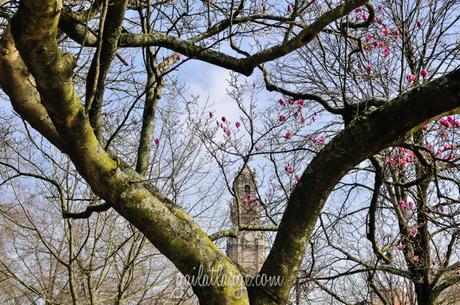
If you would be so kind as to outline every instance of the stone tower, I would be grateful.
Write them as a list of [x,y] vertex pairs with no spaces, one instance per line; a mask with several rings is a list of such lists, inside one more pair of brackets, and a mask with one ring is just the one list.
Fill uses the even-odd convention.
[[[265,237],[263,233],[259,231],[243,231],[238,234],[238,237],[233,237],[229,238],[227,246],[227,255],[233,260],[243,267],[246,272],[253,276],[258,273],[265,259]],[[261,219],[261,207],[256,188],[255,179],[255,175],[246,164],[234,183],[234,191],[240,202],[239,211],[240,226],[251,225],[260,225]],[[238,213],[237,200],[232,200],[230,207],[230,214],[233,227],[238,227]]]

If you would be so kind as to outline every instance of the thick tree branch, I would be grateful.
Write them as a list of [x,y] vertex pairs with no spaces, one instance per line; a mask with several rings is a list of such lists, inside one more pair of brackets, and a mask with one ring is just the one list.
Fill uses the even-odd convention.
[[252,301],[256,304],[275,304],[281,300],[286,301],[304,255],[307,244],[323,206],[333,188],[348,171],[367,158],[387,147],[402,141],[407,134],[422,127],[426,122],[443,115],[460,112],[460,69],[437,80],[415,88],[358,120],[354,120],[346,129],[341,132],[319,152],[306,169],[290,198],[282,219],[273,247],[261,271],[268,276],[274,276],[285,275],[285,280],[282,286],[275,287],[253,288],[250,292]]
[[380,194],[380,190],[383,183],[383,171],[381,166],[379,162],[375,157],[371,157],[370,160],[375,169],[375,174],[374,189],[371,200],[369,208],[369,220],[367,238],[371,242],[373,251],[378,258],[383,260],[387,264],[391,263],[391,260],[387,257],[386,257],[378,246],[376,238],[376,216],[378,201]]
[[178,54],[174,54],[165,59],[159,64],[154,63],[155,59],[151,51],[147,49],[146,52],[146,63],[145,63],[147,74],[146,95],[145,99],[142,119],[142,123],[137,156],[136,169],[141,175],[145,175],[148,169],[150,158],[151,149],[154,129],[155,129],[155,116],[158,103],[161,97],[161,92],[164,86],[163,73],[170,68],[178,59]]
[[17,50],[12,36],[9,27],[5,31],[0,43],[0,86],[10,98],[11,103],[15,111],[35,129],[48,139],[51,143],[61,150],[65,150],[64,144],[56,130],[54,125],[48,115],[47,111],[41,102],[40,96],[37,90],[34,78],[32,77]]
[[12,22],[12,32],[21,56],[35,79],[45,107],[60,136],[69,148],[67,152],[80,173],[93,189],[94,193],[107,202],[111,203],[118,212],[141,231],[162,253],[168,257],[183,274],[195,277],[201,272],[210,278],[215,278],[218,267],[225,276],[225,285],[214,285],[210,287],[192,286],[202,304],[248,304],[246,291],[242,283],[236,283],[231,279],[240,273],[238,267],[226,257],[198,226],[190,216],[175,206],[165,197],[143,182],[143,177],[133,170],[109,155],[101,146],[94,133],[84,108],[74,89],[72,79],[74,62],[71,56],[60,52],[56,40],[57,29],[62,2],[58,0],[23,0]]
[[[263,50],[248,57],[244,58],[239,58],[231,56],[221,52],[212,50],[208,47],[195,44],[206,38],[213,33],[217,33],[228,27],[228,23],[224,23],[207,35],[199,35],[190,39],[185,40],[159,32],[146,34],[142,34],[122,33],[119,41],[119,47],[132,47],[153,46],[164,47],[189,57],[201,60],[246,75],[251,75],[254,69],[261,64],[280,58],[304,46],[317,36],[324,28],[332,22],[350,13],[353,9],[362,5],[368,2],[367,0],[347,0],[342,4],[326,12],[311,24],[304,29],[300,31],[298,35],[285,42]],[[77,41],[86,41],[89,45],[93,45],[97,40],[90,31],[86,31],[84,26],[75,22],[76,20],[70,16],[66,16],[60,23],[62,29],[67,32],[69,36]]]
[[97,138],[101,141],[101,122],[102,106],[105,88],[105,82],[112,62],[115,56],[118,46],[118,42],[121,31],[121,26],[128,1],[125,0],[121,1],[116,1],[111,5],[107,0],[104,9],[106,14],[105,18],[101,19],[99,45],[92,61],[90,69],[88,73],[88,78],[86,86],[86,102],[85,107],[89,115],[90,121],[95,131]]

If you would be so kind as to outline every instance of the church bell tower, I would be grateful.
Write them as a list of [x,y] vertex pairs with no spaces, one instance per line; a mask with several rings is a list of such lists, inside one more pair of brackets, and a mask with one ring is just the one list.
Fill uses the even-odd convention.
[[[261,215],[262,209],[260,201],[257,195],[257,190],[255,180],[255,173],[251,171],[246,164],[234,182],[234,191],[238,199],[231,202],[230,209],[230,214],[233,227],[237,228],[240,223],[240,228],[246,226],[261,225]],[[262,231],[240,231],[237,237],[233,237],[229,238],[227,246],[227,255],[236,262],[247,272],[254,277],[259,271],[265,259],[265,237]]]

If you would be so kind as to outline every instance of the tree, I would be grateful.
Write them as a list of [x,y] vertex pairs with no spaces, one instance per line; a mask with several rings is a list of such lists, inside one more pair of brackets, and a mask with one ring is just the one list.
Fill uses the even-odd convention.
[[[385,24],[386,20],[372,4],[363,0],[335,1],[295,1],[282,8],[278,2],[230,1],[221,3],[186,1],[152,3],[148,1],[101,1],[79,4],[57,0],[23,0],[10,2],[10,9],[2,10],[2,15],[10,19],[2,34],[0,65],[0,84],[17,113],[50,142],[68,157],[95,194],[105,202],[100,206],[88,208],[95,211],[113,208],[137,229],[186,276],[197,276],[197,266],[209,277],[215,276],[214,271],[218,266],[225,277],[222,285],[213,284],[205,287],[192,283],[193,289],[202,304],[286,304],[302,263],[309,240],[326,201],[337,183],[358,164],[389,147],[397,145],[418,132],[427,122],[460,111],[460,71],[456,70],[458,49],[456,42],[444,45],[442,50],[431,49],[436,67],[423,82],[417,81],[427,63],[408,61],[411,70],[408,76],[409,86],[403,86],[406,60],[399,66],[400,80],[388,93],[372,87],[385,79],[383,74],[375,74],[376,66],[363,61],[365,30],[374,25]],[[244,283],[230,281],[231,277],[244,274],[235,263],[229,260],[189,215],[145,178],[144,158],[150,154],[146,148],[151,146],[156,93],[150,94],[144,106],[144,119],[140,125],[141,135],[137,159],[137,168],[133,169],[113,145],[113,136],[107,136],[106,124],[112,118],[104,115],[104,100],[107,94],[108,74],[116,57],[123,59],[119,49],[144,47],[152,87],[160,85],[163,77],[179,58],[168,50],[248,76],[258,69],[263,71],[267,88],[292,97],[291,104],[317,103],[330,113],[342,117],[344,124],[336,128],[326,145],[316,152],[290,194],[278,226],[275,240],[260,273],[270,277],[283,276],[282,284],[245,287]],[[312,56],[305,58],[309,81],[301,94],[271,81],[270,64],[304,55]],[[456,8],[455,1],[435,1],[421,10],[419,1],[401,1],[400,7],[403,11],[408,7],[424,15],[441,5],[445,8],[440,18],[452,22],[438,33],[438,38],[453,33],[458,18],[450,16]],[[80,93],[76,71],[82,65],[77,54],[71,55],[74,45],[95,49],[87,76],[84,95]],[[392,23],[402,37],[399,43],[402,55],[415,53],[406,39],[412,34],[411,27],[420,20],[408,19],[402,14],[402,23]],[[344,53],[336,68],[322,42],[337,40],[335,51]],[[301,53],[313,45],[321,54],[326,74],[319,67],[312,71],[314,52]],[[352,59],[356,53],[362,63],[357,72]],[[167,54],[165,65],[155,63],[160,54]],[[439,20],[431,18],[427,30],[431,32]],[[259,38],[256,34],[267,31],[272,39]],[[135,11],[140,15],[139,22],[129,22]],[[391,8],[399,7],[392,0],[384,4]],[[357,94],[349,90],[358,86],[364,90]],[[231,47],[231,54],[223,52],[225,46]],[[286,133],[285,138],[290,140],[292,133]],[[244,51],[252,45],[254,50]]]

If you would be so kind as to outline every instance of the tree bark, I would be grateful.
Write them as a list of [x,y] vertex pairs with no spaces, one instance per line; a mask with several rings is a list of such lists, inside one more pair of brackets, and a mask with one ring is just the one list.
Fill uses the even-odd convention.
[[415,284],[415,290],[417,298],[417,304],[420,305],[436,305],[436,297],[434,294],[430,285],[424,283],[422,284]]

